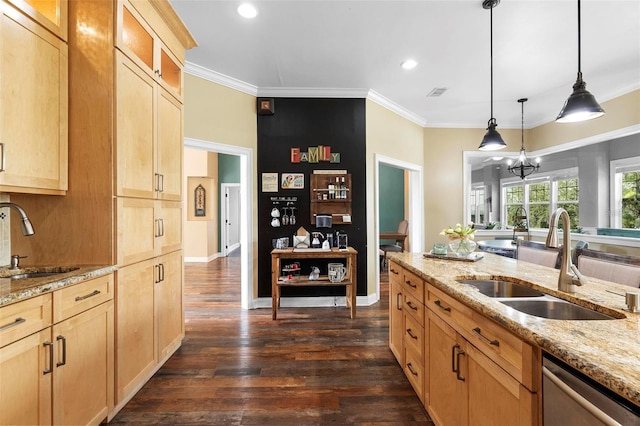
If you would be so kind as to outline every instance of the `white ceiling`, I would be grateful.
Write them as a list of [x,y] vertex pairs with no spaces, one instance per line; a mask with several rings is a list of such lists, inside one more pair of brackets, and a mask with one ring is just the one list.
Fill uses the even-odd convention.
[[[485,127],[490,116],[490,11],[482,8],[482,0],[346,1],[298,0],[294,1],[260,0],[252,2],[258,10],[258,16],[250,20],[240,17],[235,10],[241,1],[211,0],[169,0],[197,41],[199,46],[187,52],[188,69],[203,68],[221,81],[237,78],[258,96],[357,97],[371,96],[387,103],[418,123],[427,127]],[[520,128],[521,112],[517,99],[525,97],[530,99],[525,105],[525,127],[529,128],[554,120],[569,94],[576,79],[578,64],[577,0],[503,0],[493,11],[494,113],[499,128]],[[640,88],[640,0],[582,0],[582,72],[588,88],[600,103]],[[399,66],[407,57],[418,61],[418,67],[408,72]],[[426,95],[437,86],[448,89],[440,98],[431,98]]]

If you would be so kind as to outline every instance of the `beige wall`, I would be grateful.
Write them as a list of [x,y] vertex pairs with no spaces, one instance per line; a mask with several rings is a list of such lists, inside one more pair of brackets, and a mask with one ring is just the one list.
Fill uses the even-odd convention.
[[[252,198],[254,206],[257,206],[257,168],[256,164],[257,132],[256,98],[252,96],[201,78],[185,74],[184,81],[185,88],[184,95],[184,102],[185,108],[184,117],[185,129],[184,133],[186,138],[190,138],[249,149],[253,151],[253,162],[251,171],[253,190]],[[257,215],[252,214],[253,241],[252,242],[254,257],[252,264],[257,265]],[[252,270],[253,293],[250,298],[257,297],[257,273]]]
[[[372,101],[366,100],[366,167],[367,185],[366,189],[367,209],[367,242],[375,241],[375,224],[377,220],[375,216],[374,195],[375,185],[373,177],[375,176],[375,155],[380,155],[416,165],[422,166],[423,152],[423,131],[422,127],[404,118]],[[367,274],[368,294],[374,294],[376,290],[376,273],[378,254],[378,247],[374,244],[368,243],[367,248],[368,269]]]

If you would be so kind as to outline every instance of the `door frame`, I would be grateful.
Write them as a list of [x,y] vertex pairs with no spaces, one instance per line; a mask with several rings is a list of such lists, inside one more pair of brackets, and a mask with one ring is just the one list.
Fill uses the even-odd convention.
[[241,194],[240,219],[240,244],[242,248],[241,255],[241,309],[253,309],[255,303],[252,290],[255,277],[253,262],[254,256],[252,214],[254,209],[252,196],[254,189],[253,172],[254,168],[253,149],[246,148],[214,142],[184,137],[184,147],[207,151],[240,156],[240,190]]
[[242,196],[241,185],[237,183],[220,183],[220,198],[221,202],[220,207],[220,246],[222,254],[225,258],[232,251],[241,246],[240,242],[232,247],[227,247],[228,239],[228,235],[226,223],[228,220],[227,213],[228,203],[228,199],[226,196],[226,192],[231,188],[240,188],[240,200],[242,203]]

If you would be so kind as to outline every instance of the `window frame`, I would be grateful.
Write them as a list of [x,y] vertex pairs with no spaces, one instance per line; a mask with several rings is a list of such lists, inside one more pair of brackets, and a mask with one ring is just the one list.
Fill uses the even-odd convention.
[[609,219],[611,228],[629,229],[631,228],[622,228],[622,173],[635,171],[640,173],[640,156],[635,156],[622,159],[612,160],[610,162],[610,210],[610,215]]

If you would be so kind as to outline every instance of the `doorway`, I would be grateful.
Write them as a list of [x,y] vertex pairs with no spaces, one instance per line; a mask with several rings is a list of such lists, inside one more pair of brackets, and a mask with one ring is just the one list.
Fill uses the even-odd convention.
[[253,257],[254,257],[253,239],[252,214],[254,208],[251,194],[253,194],[253,184],[252,172],[254,168],[253,161],[253,152],[250,148],[246,148],[190,138],[184,138],[184,147],[206,151],[238,156],[240,160],[239,208],[239,213],[236,217],[239,224],[239,244],[242,248],[240,255],[241,289],[241,309],[251,309],[255,307],[252,295],[252,286],[254,279]]
[[240,184],[232,184],[222,183],[220,192],[221,194],[221,204],[220,208],[221,214],[220,218],[221,232],[221,251],[223,256],[227,256],[236,249],[240,247],[240,223],[238,219],[240,218],[241,199]]

